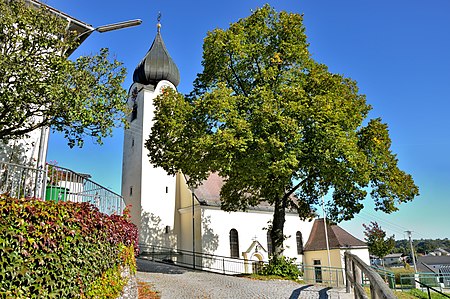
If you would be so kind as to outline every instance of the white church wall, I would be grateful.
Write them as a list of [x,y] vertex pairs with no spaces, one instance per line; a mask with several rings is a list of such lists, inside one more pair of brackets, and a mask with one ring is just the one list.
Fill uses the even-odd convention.
[[[230,230],[234,228],[238,231],[239,247],[240,258],[244,258],[243,252],[247,251],[252,244],[252,242],[256,240],[264,247],[260,249],[260,254],[266,262],[268,259],[267,236],[267,230],[262,229],[268,227],[268,223],[273,217],[272,212],[268,211],[230,212],[221,211],[220,208],[202,206],[203,214],[202,220],[203,252],[217,255],[230,256],[230,240],[229,238]],[[300,220],[296,214],[290,214],[286,216],[285,233],[289,238],[285,242],[285,248],[284,255],[293,258],[297,258],[300,262],[302,257],[297,254],[296,231],[302,231],[304,243],[308,239],[312,224],[311,222],[305,222]]]
[[153,101],[161,92],[162,88],[166,87],[175,88],[169,81],[160,81],[154,91],[139,84],[135,84],[131,87],[130,108],[134,105],[133,96],[137,105],[137,112],[136,119],[131,122],[130,129],[126,130],[124,137],[124,147],[122,191],[126,204],[132,204],[132,220],[139,228],[140,244],[169,247],[174,245],[175,236],[173,232],[174,225],[176,176],[170,176],[161,168],[156,168],[149,162],[148,151],[145,147],[145,142],[150,134],[153,123],[154,110]]
[[302,221],[296,213],[286,214],[286,221],[285,223],[284,234],[289,237],[285,240],[285,256],[298,258],[296,262],[303,262],[303,255],[297,255],[297,242],[296,235],[297,231],[300,231],[302,235],[302,242],[304,247],[310,235],[313,224],[313,221]]
[[[142,131],[143,121],[143,110],[139,109],[135,119],[130,122],[130,127],[124,131],[122,178],[122,186],[121,193],[127,206],[130,206],[130,211],[131,221],[140,229],[141,221],[141,204],[140,200],[141,196],[140,180],[141,174],[141,161],[143,145]],[[135,101],[138,107],[143,107],[144,97],[143,86],[139,84],[133,84],[128,102],[129,108],[132,109],[134,101]],[[133,95],[134,89],[136,93]],[[137,92],[139,89],[141,92]]]

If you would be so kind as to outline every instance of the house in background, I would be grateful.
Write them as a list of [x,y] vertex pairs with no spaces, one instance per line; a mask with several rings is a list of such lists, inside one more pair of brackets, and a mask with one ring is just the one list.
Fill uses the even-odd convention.
[[[369,266],[370,262],[368,247],[366,243],[358,239],[337,225],[331,225],[327,223],[325,232],[325,224],[324,219],[316,219],[313,226],[308,240],[304,248],[304,255],[303,259],[304,267],[304,280],[309,283],[320,283],[323,281],[333,281],[337,285],[343,285],[345,276],[341,268],[345,268],[344,253],[348,251],[358,257]],[[337,269],[324,270],[324,267],[331,267]],[[328,238],[328,247],[327,245]]]
[[399,266],[403,266],[405,261],[402,253],[393,253],[387,255],[383,258],[383,262],[384,266],[389,267]]
[[370,265],[373,266],[382,266],[382,261],[379,257],[374,255],[370,255],[369,258],[370,256]]
[[450,268],[450,256],[418,256],[417,259],[417,265],[418,271],[423,272],[428,272],[439,273],[439,270],[443,268]]
[[440,284],[441,282],[446,287],[450,287],[450,256],[442,255],[444,256],[417,256],[417,267],[419,272],[426,272],[430,273],[438,274]]
[[433,251],[428,253],[428,255],[435,256],[450,256],[450,253],[448,251],[441,248],[438,248]]

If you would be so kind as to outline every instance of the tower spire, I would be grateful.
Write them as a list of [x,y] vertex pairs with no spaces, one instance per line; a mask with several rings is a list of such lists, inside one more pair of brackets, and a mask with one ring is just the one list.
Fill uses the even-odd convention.
[[161,23],[160,25],[161,16],[162,16],[160,11],[157,16],[157,34],[148,52],[138,65],[133,74],[133,82],[145,85],[151,84],[155,86],[162,80],[166,80],[177,86],[180,81],[179,71],[176,65],[170,56],[164,44],[160,31]]
[[160,33],[161,25],[161,23],[160,23],[162,15],[161,12],[158,12],[157,19],[157,32]]

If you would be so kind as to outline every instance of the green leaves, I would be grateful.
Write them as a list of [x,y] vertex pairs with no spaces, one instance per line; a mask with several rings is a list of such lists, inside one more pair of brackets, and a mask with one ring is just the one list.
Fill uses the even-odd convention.
[[393,236],[386,238],[386,232],[382,230],[380,226],[376,222],[372,222],[368,225],[363,224],[364,230],[365,239],[369,248],[370,253],[375,255],[380,258],[384,258],[388,254],[390,253],[395,246],[395,241]]
[[[1,194],[0,199],[0,260],[0,297],[29,298],[68,298],[79,297],[95,281],[100,281],[104,272],[114,268],[119,265],[128,266],[135,270],[134,252],[137,248],[137,228],[123,217],[115,215],[109,216],[99,213],[97,209],[86,203],[77,203],[65,202],[57,203],[50,201],[44,202],[36,200],[13,199]],[[103,290],[108,290],[108,285],[105,285]]]
[[298,280],[299,276],[301,275],[301,271],[299,270],[298,266],[295,262],[295,259],[292,259],[281,256],[280,257],[272,256],[269,261],[269,263],[264,265],[260,274],[268,276],[273,275],[277,276],[284,277],[294,280]]
[[64,132],[70,146],[82,146],[85,136],[91,136],[100,144],[103,138],[111,135],[112,128],[126,123],[125,116],[127,112],[126,99],[126,92],[122,87],[126,72],[121,63],[115,60],[111,60],[107,49],[101,49],[99,54],[79,57],[73,62],[65,56],[66,50],[77,47],[76,33],[66,31],[67,21],[54,15],[43,7],[38,8],[25,4],[23,0],[11,1],[1,0],[0,5],[0,81],[0,140],[7,140],[20,137],[40,127],[51,126],[53,130]]

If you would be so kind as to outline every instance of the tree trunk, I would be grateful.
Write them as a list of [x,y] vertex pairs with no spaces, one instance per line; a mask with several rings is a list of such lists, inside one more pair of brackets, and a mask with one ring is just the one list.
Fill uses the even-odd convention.
[[286,198],[282,197],[276,200],[274,204],[274,211],[272,224],[272,228],[270,234],[271,239],[272,243],[272,253],[274,258],[278,258],[282,255],[284,250],[283,246],[284,236],[285,213],[286,203]]

